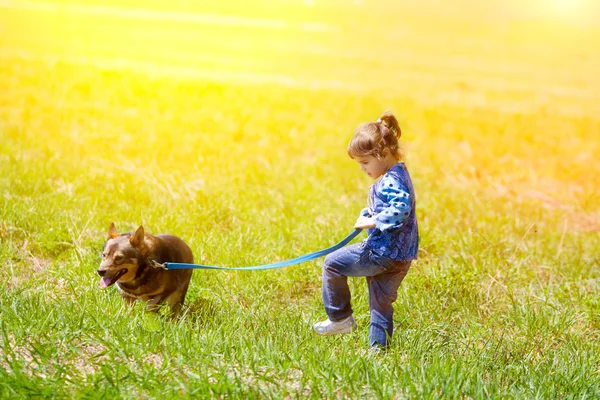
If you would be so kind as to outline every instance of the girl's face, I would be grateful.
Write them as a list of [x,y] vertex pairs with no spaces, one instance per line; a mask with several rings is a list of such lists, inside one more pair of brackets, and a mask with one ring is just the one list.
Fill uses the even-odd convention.
[[371,155],[365,156],[357,156],[353,158],[359,163],[361,170],[373,179],[376,179],[383,175],[389,168],[390,166],[386,159],[381,160]]

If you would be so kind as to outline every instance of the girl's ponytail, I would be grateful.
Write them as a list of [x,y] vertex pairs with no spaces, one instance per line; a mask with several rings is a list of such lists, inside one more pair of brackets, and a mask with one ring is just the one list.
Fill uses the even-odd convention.
[[395,116],[391,112],[387,111],[380,116],[378,121],[385,127],[389,129],[395,136],[397,140],[401,138],[401,130],[398,122]]
[[401,136],[401,130],[398,122],[395,116],[390,112],[386,110],[379,118],[377,122],[381,125],[381,136],[385,146],[388,149],[395,155],[397,159],[401,159],[403,156],[402,151],[399,144],[399,140]]

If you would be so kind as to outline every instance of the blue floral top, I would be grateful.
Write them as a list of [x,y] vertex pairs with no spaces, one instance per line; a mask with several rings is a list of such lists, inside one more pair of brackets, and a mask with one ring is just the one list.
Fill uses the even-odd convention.
[[404,163],[398,163],[392,167],[376,182],[371,186],[369,194],[369,204],[376,227],[367,230],[368,236],[365,242],[375,256],[383,257],[399,261],[409,261],[417,258],[417,254],[419,242],[418,227],[416,217],[414,188],[408,171]]

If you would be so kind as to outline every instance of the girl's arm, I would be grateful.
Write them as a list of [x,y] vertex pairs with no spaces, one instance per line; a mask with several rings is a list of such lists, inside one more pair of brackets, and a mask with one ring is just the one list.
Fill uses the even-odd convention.
[[386,201],[387,207],[377,214],[373,216],[374,227],[382,231],[394,229],[401,227],[409,216],[411,210],[410,201],[410,195],[406,188],[401,185],[399,181],[390,176],[385,176],[382,180],[379,191]]

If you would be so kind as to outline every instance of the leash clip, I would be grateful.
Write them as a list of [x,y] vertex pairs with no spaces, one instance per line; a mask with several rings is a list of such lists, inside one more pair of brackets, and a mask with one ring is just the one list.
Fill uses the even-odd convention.
[[156,261],[157,260],[152,260],[152,266],[156,268],[160,268],[166,270],[168,270],[167,265],[167,263],[162,264]]

